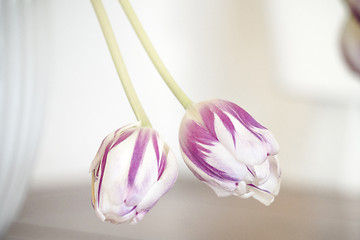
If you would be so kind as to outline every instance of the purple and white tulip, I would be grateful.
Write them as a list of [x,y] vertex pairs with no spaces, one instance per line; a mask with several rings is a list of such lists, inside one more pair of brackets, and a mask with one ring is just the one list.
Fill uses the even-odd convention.
[[225,196],[234,195],[244,198],[253,197],[266,205],[270,205],[279,191],[280,185],[280,171],[278,161],[276,155],[279,151],[279,146],[273,135],[266,128],[261,125],[243,109],[235,104],[224,100],[211,100],[191,105],[187,110],[180,126],[180,144],[183,157],[186,164],[197,178],[205,183],[213,189],[218,196]]
[[98,217],[103,221],[109,221],[113,223],[122,223],[127,222],[136,223],[141,220],[150,209],[154,206],[161,196],[165,194],[175,183],[178,173],[177,163],[174,155],[166,144],[154,129],[142,127],[136,124],[132,124],[121,128],[114,132],[109,134],[103,141],[91,165],[90,170],[92,174],[92,203]]

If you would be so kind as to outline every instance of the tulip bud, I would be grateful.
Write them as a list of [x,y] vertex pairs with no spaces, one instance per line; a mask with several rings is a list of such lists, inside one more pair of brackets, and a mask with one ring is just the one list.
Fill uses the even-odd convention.
[[346,0],[347,3],[350,8],[350,10],[352,14],[357,20],[358,21],[360,21],[360,0]]
[[127,222],[136,223],[142,219],[145,215],[166,192],[172,187],[176,180],[178,174],[178,170],[175,157],[163,140],[154,129],[142,127],[136,124],[132,124],[121,128],[107,136],[103,141],[91,165],[90,170],[92,174],[92,203],[98,217],[104,221],[109,221],[113,223],[122,223]]
[[344,29],[341,42],[342,46],[342,51],[345,59],[348,65],[352,70],[358,74],[360,74],[360,23],[355,17],[351,16],[348,21]]
[[211,100],[191,105],[187,110],[180,126],[180,144],[183,158],[186,164],[196,177],[212,188],[218,196],[225,196],[234,195],[244,198],[253,197],[266,205],[270,204],[278,193],[280,185],[280,171],[277,159],[275,155],[279,152],[279,147],[277,142],[271,133],[264,127],[257,122],[244,110],[235,104],[224,100]]

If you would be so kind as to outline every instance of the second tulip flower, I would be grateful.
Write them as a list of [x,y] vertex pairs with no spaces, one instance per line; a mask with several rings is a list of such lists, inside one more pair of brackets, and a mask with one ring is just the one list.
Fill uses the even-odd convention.
[[188,108],[182,121],[180,128],[180,143],[182,154],[186,164],[198,179],[204,182],[212,188],[218,196],[222,196],[235,195],[244,198],[253,197],[266,205],[270,204],[278,193],[280,184],[280,171],[276,155],[279,150],[279,145],[271,133],[266,128],[261,125],[244,110],[235,104],[224,100],[211,100],[192,105]]

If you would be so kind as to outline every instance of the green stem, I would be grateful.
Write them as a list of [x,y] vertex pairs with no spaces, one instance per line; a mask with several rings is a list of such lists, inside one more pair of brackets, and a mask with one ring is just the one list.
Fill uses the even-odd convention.
[[103,33],[110,52],[115,66],[119,77],[127,97],[133,110],[137,120],[141,122],[141,126],[146,127],[151,127],[151,124],[138,98],[131,81],[126,68],[125,64],[123,60],[115,37],[110,23],[106,13],[105,9],[101,0],[91,0],[94,9],[101,27]]
[[142,44],[148,55],[166,84],[176,97],[181,104],[182,104],[185,109],[192,104],[192,102],[177,84],[173,78],[164,65],[162,61],[158,55],[152,44],[144,30],[141,24],[128,0],[119,0],[119,1],[131,24]]

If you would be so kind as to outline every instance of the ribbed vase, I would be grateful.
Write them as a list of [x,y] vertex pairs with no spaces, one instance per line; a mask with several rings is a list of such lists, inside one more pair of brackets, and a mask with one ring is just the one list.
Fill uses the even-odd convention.
[[38,57],[36,53],[38,44],[37,41],[36,20],[32,1],[1,0],[0,3],[0,238],[3,236],[16,216],[20,209],[25,196],[29,178],[36,152],[37,144],[39,139],[42,122],[44,105],[45,87],[37,73],[36,68]]

